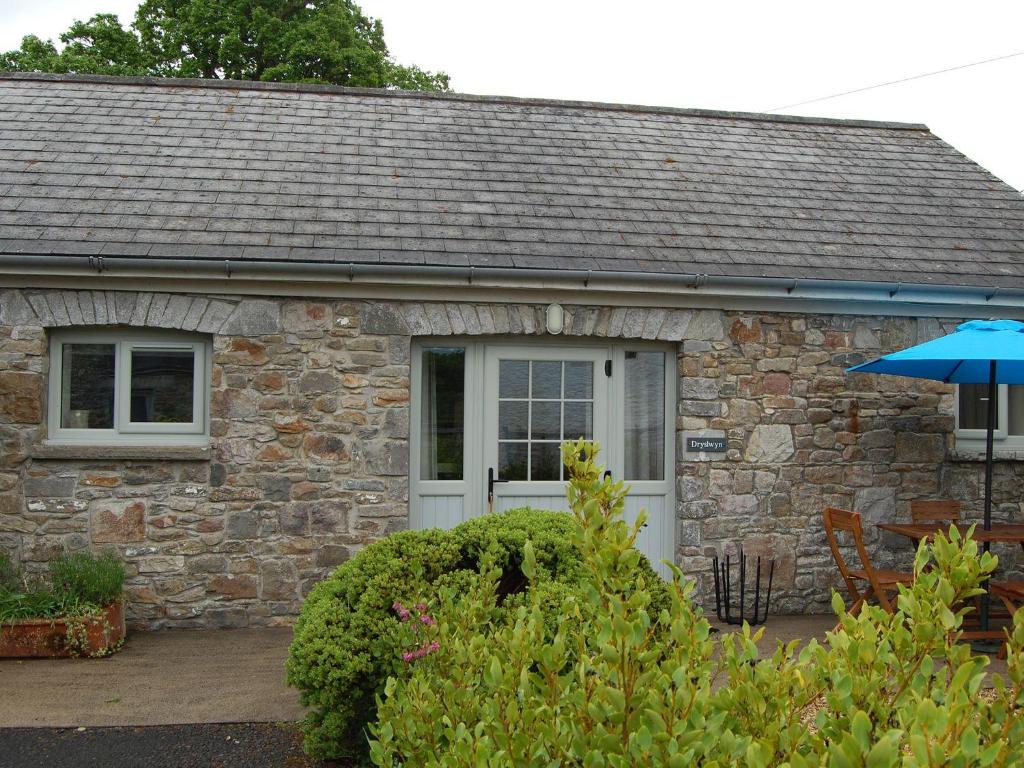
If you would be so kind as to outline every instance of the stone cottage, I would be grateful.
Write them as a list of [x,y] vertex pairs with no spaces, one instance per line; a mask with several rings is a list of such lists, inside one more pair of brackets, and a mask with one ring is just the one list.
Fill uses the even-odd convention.
[[[634,486],[628,514],[650,513],[639,547],[653,560],[669,559],[706,581],[710,556],[739,546],[775,557],[778,611],[825,611],[836,574],[821,531],[821,509],[829,504],[862,510],[871,521],[905,519],[912,498],[957,498],[971,514],[979,502],[980,394],[972,389],[843,374],[852,363],[944,333],[965,317],[1024,317],[1024,204],[1019,194],[919,125],[279,84],[3,74],[0,80],[0,547],[32,570],[60,547],[114,548],[129,566],[129,616],[137,627],[265,625],[290,621],[310,586],[368,542],[407,527],[443,526],[517,505],[562,506],[558,442],[581,435],[599,440],[610,472]],[[1024,391],[1001,389],[997,516],[1021,518]],[[871,527],[872,550],[882,563],[909,557],[908,546],[882,537]]]

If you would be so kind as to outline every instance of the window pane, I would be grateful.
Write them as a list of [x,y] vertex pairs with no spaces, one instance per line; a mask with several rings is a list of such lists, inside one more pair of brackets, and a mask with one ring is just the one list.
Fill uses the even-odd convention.
[[564,406],[564,440],[575,440],[581,438],[592,439],[592,414],[593,406],[592,402],[567,402]]
[[194,371],[194,351],[190,349],[132,349],[131,354],[131,386],[130,419],[132,423],[191,423],[193,419]]
[[593,395],[593,362],[565,362],[565,391],[564,398],[569,399],[591,399]]
[[499,443],[499,458],[498,479],[505,480],[527,480],[527,443]]
[[499,401],[499,439],[526,439],[528,435],[528,401],[514,401]]
[[550,439],[557,440],[561,439],[561,403],[557,401],[551,402],[542,402],[532,401],[531,438],[535,440],[546,440]]
[[665,355],[661,352],[646,352],[626,351],[625,356],[625,480],[664,480],[665,400]]
[[560,479],[561,461],[561,449],[559,443],[540,443],[534,442],[530,444],[531,458],[531,481],[556,481]]
[[499,366],[499,398],[528,398],[529,366],[529,361],[501,360]]
[[463,480],[464,410],[465,352],[463,348],[436,348],[423,350],[422,357],[423,380],[421,398],[421,446],[420,477],[424,480]]
[[1013,435],[1024,435],[1024,385],[1009,385],[1008,390],[1008,434]]
[[959,429],[979,429],[983,430],[987,428],[988,384],[960,384],[959,389]]
[[532,387],[531,398],[536,399],[557,399],[561,397],[561,373],[562,363],[558,361],[533,361],[532,366]]
[[115,346],[111,344],[74,344],[62,344],[61,391],[61,427],[72,429],[114,429],[114,402]]

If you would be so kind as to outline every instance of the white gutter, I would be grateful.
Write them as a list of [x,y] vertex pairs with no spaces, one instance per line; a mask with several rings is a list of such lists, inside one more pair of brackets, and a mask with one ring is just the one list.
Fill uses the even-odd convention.
[[233,290],[244,294],[248,287],[271,282],[281,286],[277,293],[285,294],[296,284],[325,287],[352,284],[398,289],[414,287],[440,289],[500,289],[524,291],[648,294],[656,305],[655,296],[747,299],[781,305],[828,302],[897,306],[923,306],[986,310],[978,314],[1011,309],[1016,316],[1024,311],[1024,290],[984,286],[958,286],[860,281],[714,275],[492,267],[441,266],[346,263],[193,259],[150,259],[123,257],[0,254],[0,282],[31,286],[31,278],[76,278],[69,287],[79,287],[82,278],[181,281],[219,284],[209,290]]

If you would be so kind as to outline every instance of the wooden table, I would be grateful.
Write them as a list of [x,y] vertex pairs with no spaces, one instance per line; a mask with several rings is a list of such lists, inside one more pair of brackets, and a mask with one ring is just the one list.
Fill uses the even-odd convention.
[[[984,543],[1017,543],[1024,544],[1024,524],[993,522],[990,530],[983,530],[981,523],[977,524],[971,538],[976,541]],[[880,523],[876,525],[879,529],[905,536],[916,541],[933,537],[938,530],[948,534],[949,524],[937,523]],[[970,527],[968,524],[960,523],[956,526],[965,537]]]
[[[982,543],[1017,543],[1024,547],[1024,524],[993,522],[990,530],[985,530],[980,523],[975,525],[971,538]],[[905,536],[916,541],[933,537],[938,530],[948,534],[950,525],[942,523],[877,523],[879,529]],[[1004,640],[1005,636],[1002,630],[975,630],[963,632],[962,638],[966,640]],[[956,527],[965,537],[971,526],[960,522]]]

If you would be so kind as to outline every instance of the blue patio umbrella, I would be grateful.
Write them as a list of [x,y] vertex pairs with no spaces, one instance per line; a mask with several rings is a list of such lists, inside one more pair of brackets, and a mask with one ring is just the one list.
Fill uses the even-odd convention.
[[[974,320],[960,324],[953,333],[849,368],[847,372],[888,374],[962,384],[988,384],[986,444],[986,465],[983,528],[991,530],[992,478],[993,472],[993,438],[996,421],[997,384],[1024,384],[1024,323],[1010,320]],[[982,628],[987,629],[988,600],[984,600],[982,616]]]

